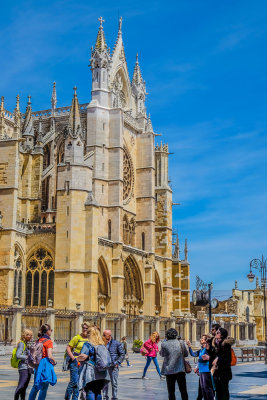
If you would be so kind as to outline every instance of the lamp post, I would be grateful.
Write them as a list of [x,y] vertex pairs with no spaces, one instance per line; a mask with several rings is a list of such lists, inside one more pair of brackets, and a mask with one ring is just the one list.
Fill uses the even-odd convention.
[[264,259],[264,257],[262,254],[262,259],[258,259],[256,258],[250,261],[250,271],[248,275],[247,275],[249,282],[253,283],[255,276],[256,275],[252,272],[252,268],[256,269],[260,271],[261,277],[261,286],[263,290],[264,304],[264,320],[265,340],[265,364],[267,364],[267,325],[266,304],[266,271],[266,267],[267,259]]

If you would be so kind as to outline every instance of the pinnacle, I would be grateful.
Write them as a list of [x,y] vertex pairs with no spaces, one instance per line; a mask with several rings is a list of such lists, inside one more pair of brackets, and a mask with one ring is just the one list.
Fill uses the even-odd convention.
[[19,111],[20,109],[19,105],[20,105],[19,101],[20,103],[20,97],[18,94],[16,97],[16,110]]
[[101,16],[99,19],[100,23],[100,26],[98,32],[95,46],[95,50],[97,50],[101,52],[104,52],[107,48],[107,46],[106,41],[102,24],[103,24],[104,20]]
[[141,70],[139,64],[138,58],[138,54],[137,52],[136,58],[136,62],[133,75],[132,82],[136,84],[141,84],[143,83],[143,79],[141,74]]
[[74,135],[76,135],[77,131],[81,128],[81,123],[80,116],[79,105],[77,95],[77,88],[76,86],[73,88],[74,92],[70,113],[69,121],[69,125],[71,128]]

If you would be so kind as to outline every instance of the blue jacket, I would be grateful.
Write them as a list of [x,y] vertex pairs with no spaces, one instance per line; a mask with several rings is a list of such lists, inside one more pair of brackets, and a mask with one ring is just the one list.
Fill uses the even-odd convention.
[[40,390],[42,382],[43,383],[48,383],[52,385],[53,387],[57,382],[57,377],[54,370],[54,367],[47,358],[43,358],[40,362],[40,363],[35,373],[34,385],[36,385]]
[[190,346],[189,349],[189,351],[192,357],[198,357],[198,365],[199,373],[210,372],[209,365],[209,360],[203,360],[202,357],[203,354],[208,354],[205,348],[202,348],[198,350],[195,352],[194,353]]
[[123,361],[125,356],[125,352],[122,344],[116,340],[115,339],[111,339],[111,340],[107,345],[113,365],[118,364],[120,365]]

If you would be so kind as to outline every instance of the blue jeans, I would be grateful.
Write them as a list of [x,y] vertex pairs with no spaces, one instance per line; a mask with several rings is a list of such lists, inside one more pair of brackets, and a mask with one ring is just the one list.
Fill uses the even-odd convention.
[[[108,369],[108,373],[109,373],[112,390],[112,400],[117,400],[118,380],[119,372],[119,368],[111,367]],[[103,396],[104,400],[109,400],[108,391],[109,383],[108,383],[104,386],[103,391]]]
[[65,394],[65,400],[78,400],[79,395],[78,384],[78,366],[76,358],[74,361],[70,362],[70,381],[67,387]]
[[157,357],[153,357],[147,356],[147,359],[143,374],[143,376],[145,376],[148,368],[152,360],[153,360],[154,363],[157,371],[160,376],[161,374],[158,362]]
[[[45,400],[46,398],[47,391],[48,389],[49,383],[44,383],[41,385],[41,389],[39,390],[39,388],[34,384],[29,395],[29,396],[28,400],[35,400],[38,393],[39,392],[39,395],[38,400]],[[35,382],[35,379],[34,380]]]
[[86,400],[102,400],[102,398],[101,394],[97,395],[96,395],[92,392],[90,391],[87,393]]

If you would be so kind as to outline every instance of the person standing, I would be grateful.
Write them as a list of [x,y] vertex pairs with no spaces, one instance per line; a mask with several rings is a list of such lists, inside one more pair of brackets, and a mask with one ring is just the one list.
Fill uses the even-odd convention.
[[78,400],[79,395],[78,384],[78,366],[77,357],[80,353],[83,347],[84,343],[88,342],[88,333],[89,323],[84,321],[81,326],[83,332],[73,337],[69,343],[66,349],[66,353],[70,358],[69,366],[70,374],[70,381],[67,387],[65,394],[65,400]]
[[122,336],[121,342],[123,346],[125,354],[125,358],[127,365],[127,367],[132,367],[132,365],[130,365],[128,351],[127,337],[125,335],[123,338]]
[[231,351],[231,347],[234,343],[234,338],[228,338],[228,331],[221,327],[217,331],[214,339],[213,340],[213,344],[215,351],[216,358],[213,360],[214,375],[213,375],[216,387],[216,400],[229,400],[230,396],[229,391],[229,382],[232,378],[231,363],[232,354]]
[[188,356],[188,352],[183,341],[177,340],[178,333],[174,328],[170,328],[166,333],[166,341],[162,341],[161,347],[160,354],[164,359],[162,367],[161,374],[166,376],[168,395],[169,400],[176,400],[175,391],[175,385],[177,381],[181,396],[182,400],[188,400],[188,396],[186,384],[185,368],[184,363],[184,358]]
[[[112,389],[112,400],[118,400],[117,393],[118,389],[118,385],[119,367],[123,361],[125,356],[124,350],[122,344],[116,340],[113,340],[111,330],[105,330],[103,333],[103,339],[106,346],[110,354],[112,365],[108,370],[110,378]],[[103,389],[103,400],[109,400],[108,391],[108,382]]]
[[33,370],[27,363],[28,353],[28,345],[32,338],[32,331],[28,329],[25,329],[18,344],[16,354],[17,359],[20,360],[18,365],[19,379],[18,385],[15,392],[14,400],[25,400],[26,392],[28,385],[30,381]]
[[86,393],[86,400],[102,400],[101,391],[103,388],[109,381],[107,378],[107,370],[100,371],[95,367],[96,359],[96,348],[102,345],[102,349],[107,353],[109,361],[110,358],[99,330],[96,326],[91,326],[88,330],[88,342],[84,343],[80,353],[77,358],[77,361],[82,363],[81,368],[79,368],[79,390],[84,390]]
[[155,331],[151,335],[149,339],[143,344],[143,348],[147,351],[146,358],[146,364],[144,368],[142,379],[150,379],[146,377],[146,373],[148,368],[151,363],[152,360],[161,379],[165,379],[161,374],[157,358],[157,354],[159,351],[158,347],[159,339],[159,333]]
[[202,396],[200,397],[200,393],[198,393],[198,398],[204,398],[204,400],[214,400],[214,394],[209,365],[209,356],[207,352],[206,347],[207,335],[202,335],[200,341],[201,347],[197,352],[192,350],[190,341],[186,341],[189,348],[190,355],[194,357],[198,357],[198,369],[200,378],[199,383],[201,390]]
[[56,365],[56,361],[53,357],[53,343],[51,339],[52,330],[49,324],[42,325],[38,334],[39,338],[38,342],[43,343],[42,355],[42,359],[38,367],[34,373],[34,384],[31,390],[28,400],[35,400],[38,393],[39,392],[38,400],[45,400],[49,384],[56,385],[56,377],[54,371],[54,365]]

